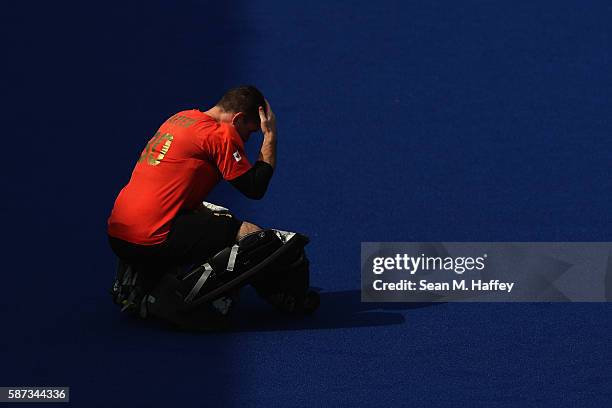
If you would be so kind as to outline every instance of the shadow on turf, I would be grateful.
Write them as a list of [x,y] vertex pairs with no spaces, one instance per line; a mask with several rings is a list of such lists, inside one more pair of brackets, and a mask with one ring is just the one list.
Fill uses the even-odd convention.
[[[439,305],[441,303],[371,303],[361,302],[361,294],[359,290],[354,290],[331,292],[319,292],[321,299],[320,308],[312,315],[300,317],[291,317],[279,313],[259,298],[251,288],[244,288],[241,293],[240,301],[234,311],[234,315],[228,327],[219,330],[210,328],[200,331],[185,330],[194,334],[238,332],[313,330],[322,329],[333,329],[359,327],[370,327],[403,324],[406,320],[402,311]],[[136,326],[146,330],[182,331],[167,323],[154,319],[144,320],[125,315],[114,324],[121,326],[127,325],[132,327]]]
[[242,302],[238,306],[230,332],[297,330],[308,330],[379,326],[403,324],[406,320],[401,311],[438,305],[438,303],[362,303],[359,289],[334,292],[320,292],[321,300],[321,306],[313,315],[298,318],[285,316],[277,313],[271,307],[260,300],[253,293],[248,293],[243,296]]

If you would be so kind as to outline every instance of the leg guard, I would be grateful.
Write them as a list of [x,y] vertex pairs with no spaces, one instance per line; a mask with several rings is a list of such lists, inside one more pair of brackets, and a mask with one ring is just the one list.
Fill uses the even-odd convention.
[[312,313],[319,307],[319,295],[309,289],[309,261],[302,246],[287,251],[263,273],[257,274],[250,282],[260,296],[281,312],[292,314]]
[[[262,293],[268,293],[282,287],[289,285],[292,289],[305,291],[308,286],[308,263],[304,253],[304,247],[308,242],[308,238],[303,235],[275,230],[263,230],[247,235],[231,248],[226,248],[214,256],[207,262],[177,278],[180,282],[178,292],[184,295],[185,311],[215,299],[229,290],[251,283]],[[301,268],[300,279],[286,279],[281,275],[293,266]]]
[[308,261],[304,252],[304,247],[308,242],[308,238],[303,235],[275,230],[263,230],[245,236],[236,244],[221,251],[206,262],[182,273],[174,271],[163,274],[154,285],[149,285],[146,291],[139,283],[133,272],[124,268],[124,273],[119,275],[113,290],[116,303],[122,304],[123,308],[137,310],[142,317],[148,314],[167,320],[187,329],[217,328],[224,323],[237,298],[239,288],[249,283],[253,284],[259,294],[282,310],[278,298],[280,293],[283,297],[283,305],[290,298],[299,305],[307,298],[309,279]]

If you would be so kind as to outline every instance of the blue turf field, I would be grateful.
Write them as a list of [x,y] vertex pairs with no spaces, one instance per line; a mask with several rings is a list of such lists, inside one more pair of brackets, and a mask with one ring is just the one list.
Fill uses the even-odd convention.
[[[120,4],[72,5],[12,3],[3,7],[5,144],[2,164],[4,248],[0,385],[68,385],[73,406],[231,406],[610,407],[612,398],[612,309],[609,304],[492,304],[374,305],[359,303],[360,241],[612,241],[611,199],[612,123],[612,5],[604,1],[422,1],[350,1],[302,3],[275,1]],[[251,203],[223,185],[209,199],[229,207],[248,221],[309,234],[313,285],[320,288],[323,304],[317,316],[297,322],[279,318],[247,290],[235,332],[207,335],[176,333],[119,316],[106,293],[113,276],[114,260],[105,240],[105,222],[117,192],[127,180],[141,149],[163,120],[180,109],[213,104],[228,86],[254,82],[268,97],[279,120],[279,166],[265,200]]]

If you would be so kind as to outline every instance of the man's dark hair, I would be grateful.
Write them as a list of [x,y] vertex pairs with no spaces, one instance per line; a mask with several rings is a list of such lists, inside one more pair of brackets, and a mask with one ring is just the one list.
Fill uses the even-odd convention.
[[260,122],[258,110],[259,106],[261,106],[266,109],[265,99],[262,93],[255,87],[251,85],[245,85],[243,86],[235,87],[226,92],[221,99],[216,105],[227,112],[243,112],[248,120],[258,123]]

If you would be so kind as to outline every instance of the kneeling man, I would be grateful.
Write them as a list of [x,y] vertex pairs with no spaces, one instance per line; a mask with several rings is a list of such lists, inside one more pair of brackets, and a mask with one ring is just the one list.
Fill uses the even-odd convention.
[[[226,180],[250,199],[261,199],[265,194],[276,164],[276,119],[269,104],[259,90],[252,86],[241,86],[228,91],[214,107],[205,111],[194,109],[179,112],[164,122],[145,147],[137,162],[129,182],[119,193],[108,221],[108,233],[110,246],[118,257],[128,263],[155,265],[184,265],[201,263],[223,249],[231,246],[246,236],[261,230],[257,225],[236,218],[230,212],[217,212],[202,205],[202,201],[219,181]],[[244,144],[255,131],[264,133],[258,161],[251,165],[244,150]],[[257,290],[277,307],[288,302],[277,301],[282,294],[268,293],[263,286]]]

